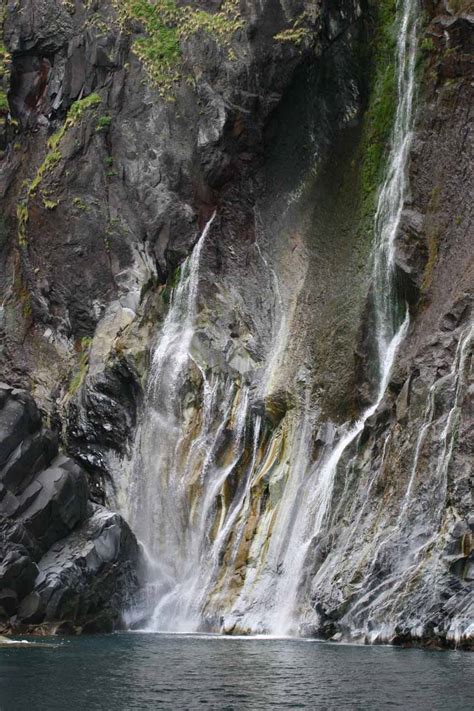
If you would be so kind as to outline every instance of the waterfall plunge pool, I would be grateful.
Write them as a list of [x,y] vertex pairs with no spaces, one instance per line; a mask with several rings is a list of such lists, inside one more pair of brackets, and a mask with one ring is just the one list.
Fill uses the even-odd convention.
[[0,711],[65,711],[112,711],[206,709],[233,711],[271,709],[404,709],[456,711],[466,710],[474,697],[474,656],[464,652],[343,645],[306,640],[265,638],[237,638],[217,636],[122,633],[110,635],[47,639],[50,646],[35,648],[35,644],[0,649]]

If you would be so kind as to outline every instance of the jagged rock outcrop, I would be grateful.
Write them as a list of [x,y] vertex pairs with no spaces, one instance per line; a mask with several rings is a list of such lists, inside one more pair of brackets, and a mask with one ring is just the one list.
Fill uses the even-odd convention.
[[42,426],[40,413],[28,392],[1,385],[0,420],[0,561],[0,624],[7,629],[33,629],[41,624],[46,631],[59,627],[64,631],[109,631],[121,623],[121,614],[136,592],[140,577],[140,552],[136,539],[122,518],[89,501],[89,489],[86,474],[72,459],[58,453],[58,437]]
[[[253,206],[260,181],[256,171],[263,161],[266,124],[299,65],[316,57],[357,30],[361,10],[357,2],[345,0],[336,8],[315,6],[307,15],[308,26],[299,45],[274,39],[278,33],[289,29],[305,11],[304,3],[244,3],[239,11],[242,27],[233,35],[231,52],[211,30],[192,33],[182,44],[183,63],[190,78],[176,85],[174,102],[165,101],[133,51],[145,28],[136,17],[123,26],[115,3],[85,4],[43,0],[41,13],[28,2],[22,8],[20,21],[13,6],[6,14],[4,36],[11,55],[12,78],[9,99],[13,118],[21,125],[5,147],[3,182],[5,228],[10,235],[2,255],[6,278],[2,290],[6,295],[2,324],[3,375],[8,381],[30,386],[48,412],[53,412],[72,378],[74,393],[89,367],[88,384],[71,404],[68,437],[73,453],[100,476],[107,467],[107,451],[123,454],[133,428],[150,336],[164,309],[157,298],[164,283],[195,242],[198,231],[218,204],[225,244],[243,234],[252,243],[254,232]],[[105,431],[87,423],[103,421],[103,408],[113,411],[120,427]],[[340,89],[357,103],[349,77],[340,82]],[[47,146],[49,138],[62,134],[56,149]],[[96,357],[101,337],[103,346]]]

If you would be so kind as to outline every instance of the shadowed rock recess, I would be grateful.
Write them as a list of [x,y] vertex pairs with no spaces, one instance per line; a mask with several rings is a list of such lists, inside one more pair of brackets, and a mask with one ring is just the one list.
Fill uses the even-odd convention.
[[472,648],[474,634],[472,469],[474,453],[472,87],[474,7],[468,0],[201,0],[9,0],[0,4],[0,198],[0,631],[81,633],[132,627],[153,630],[306,635],[333,639]]

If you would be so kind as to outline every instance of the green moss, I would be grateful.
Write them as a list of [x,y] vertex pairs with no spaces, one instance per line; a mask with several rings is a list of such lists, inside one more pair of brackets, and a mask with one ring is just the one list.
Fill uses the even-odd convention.
[[368,105],[365,113],[363,125],[363,136],[361,145],[362,159],[362,184],[364,207],[364,212],[372,212],[378,188],[383,178],[386,156],[388,151],[391,132],[396,111],[397,92],[396,75],[396,35],[397,29],[394,23],[396,15],[396,0],[379,0],[375,9],[376,15],[374,31],[375,40],[371,60],[374,70]]
[[173,273],[170,280],[170,288],[174,290],[178,285],[181,277],[181,266],[178,265],[173,272]]
[[112,121],[112,118],[108,115],[104,115],[100,117],[99,116],[96,127],[96,132],[99,132],[107,130],[110,126]]
[[22,247],[26,245],[26,230],[28,219],[29,219],[28,204],[24,202],[19,202],[16,207],[17,219],[17,223],[18,241],[20,246]]
[[21,309],[21,312],[23,316],[23,318],[29,318],[33,315],[33,310],[31,304],[31,298],[29,294],[26,294],[22,300],[23,301]]
[[9,105],[7,95],[7,86],[9,82],[10,68],[10,55],[3,41],[3,24],[4,26],[6,8],[4,2],[0,2],[0,116],[8,114],[9,110]]
[[145,67],[150,78],[162,95],[171,98],[171,89],[182,77],[182,57],[181,42],[200,32],[205,32],[221,45],[228,48],[233,34],[243,25],[238,8],[238,0],[225,0],[218,12],[212,13],[186,5],[178,6],[174,0],[157,0],[153,2],[146,0],[113,0],[122,29],[126,30],[130,28],[132,22],[138,22],[142,25],[144,36],[135,39],[132,46],[133,50]]
[[21,313],[24,319],[29,319],[32,315],[32,306],[31,297],[28,288],[23,279],[22,274],[17,265],[14,269],[13,291],[16,297],[16,301],[21,308]]
[[162,300],[167,307],[171,301],[171,297],[173,292],[178,285],[181,277],[181,266],[178,265],[174,270],[172,274],[168,277],[167,281],[161,293]]
[[43,204],[45,208],[49,210],[53,210],[58,206],[59,202],[57,201],[51,200],[43,196]]
[[97,93],[93,93],[84,98],[73,103],[69,109],[68,114],[68,121],[72,124],[76,123],[79,119],[83,116],[84,112],[91,108],[97,107],[102,101],[101,97]]
[[92,342],[92,338],[88,337],[82,337],[80,344],[80,352],[78,368],[71,379],[68,389],[68,392],[70,396],[74,395],[79,389],[83,383],[88,370],[90,350]]
[[85,202],[80,198],[76,196],[73,200],[73,206],[82,211],[86,211],[87,210],[87,206]]
[[311,36],[311,32],[308,28],[298,27],[293,27],[285,30],[275,35],[274,39],[281,42],[288,42],[294,44],[295,46],[299,46],[307,39]]
[[296,18],[291,27],[284,30],[274,35],[274,39],[279,42],[290,43],[299,48],[305,40],[311,39],[314,33],[307,24],[309,20],[313,26],[316,16],[311,17],[310,13],[306,11]]
[[6,92],[2,89],[0,87],[0,114],[4,114],[9,112],[9,106]]
[[420,45],[420,49],[424,52],[431,52],[435,51],[436,48],[433,39],[430,37],[425,37],[422,41]]

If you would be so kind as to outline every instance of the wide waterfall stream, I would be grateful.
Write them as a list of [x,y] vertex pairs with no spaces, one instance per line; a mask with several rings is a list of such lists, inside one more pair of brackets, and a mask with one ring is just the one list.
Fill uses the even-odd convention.
[[[384,183],[380,189],[374,222],[372,283],[377,381],[375,399],[355,420],[339,426],[321,421],[311,408],[309,387],[305,386],[297,408],[289,408],[277,429],[268,436],[260,403],[272,395],[272,382],[287,344],[290,315],[280,291],[280,278],[257,243],[255,248],[270,284],[274,304],[272,345],[256,369],[242,368],[223,353],[219,362],[211,356],[202,335],[201,318],[207,309],[200,292],[202,262],[217,214],[212,215],[181,271],[167,315],[156,338],[141,423],[136,439],[130,472],[119,493],[122,508],[145,547],[148,558],[148,581],[140,604],[127,614],[130,624],[155,631],[192,632],[203,629],[291,635],[310,630],[317,614],[310,600],[317,596],[317,577],[310,588],[307,572],[312,548],[328,523],[338,466],[350,471],[359,435],[384,398],[397,350],[408,328],[408,311],[398,304],[394,282],[394,246],[406,193],[406,171],[414,109],[418,3],[414,0],[401,0],[396,21],[399,28],[396,66],[398,101]],[[314,432],[323,427],[331,433],[319,454],[313,458]],[[269,502],[257,498],[264,481],[269,485]]]

